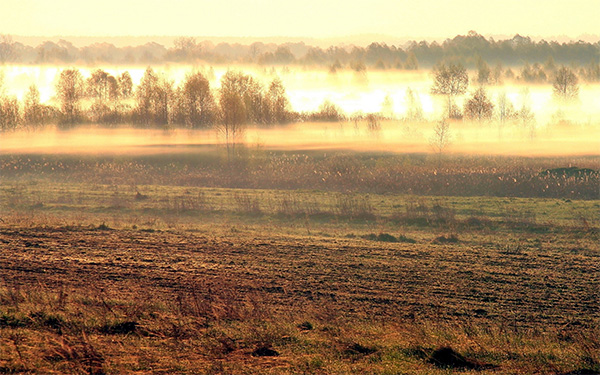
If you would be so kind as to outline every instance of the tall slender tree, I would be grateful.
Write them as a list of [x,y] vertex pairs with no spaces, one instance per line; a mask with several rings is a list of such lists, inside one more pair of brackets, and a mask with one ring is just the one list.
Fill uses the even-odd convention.
[[269,122],[282,124],[289,120],[290,104],[284,87],[282,82],[278,77],[271,82],[266,95],[269,108]]
[[152,68],[148,66],[136,91],[136,112],[138,120],[142,125],[154,124],[155,125],[165,125],[169,124],[170,115],[170,111],[172,107],[173,91],[173,85],[169,80],[156,74]]
[[244,98],[246,94],[246,84],[248,77],[239,72],[229,71],[221,77],[221,86],[219,92],[219,103],[221,114],[221,118],[217,126],[218,131],[222,134],[227,149],[227,153],[229,160],[235,153],[235,146],[242,138],[248,118],[248,112]]
[[466,69],[461,65],[450,64],[450,65],[441,64],[434,68],[434,82],[431,91],[433,94],[444,95],[447,97],[447,118],[456,118],[460,117],[460,112],[454,103],[455,97],[464,94],[468,88],[469,80]]
[[66,69],[61,71],[56,87],[56,93],[59,100],[63,124],[73,124],[80,120],[81,111],[80,104],[84,94],[84,81],[83,77],[78,69],[72,68],[70,69]]
[[40,95],[39,91],[35,85],[31,85],[25,95],[24,100],[23,122],[27,125],[37,126],[43,123],[43,108],[40,102]]
[[187,76],[180,90],[182,111],[182,118],[185,124],[189,127],[204,127],[213,124],[216,116],[216,104],[210,86],[208,79],[202,74],[198,72]]

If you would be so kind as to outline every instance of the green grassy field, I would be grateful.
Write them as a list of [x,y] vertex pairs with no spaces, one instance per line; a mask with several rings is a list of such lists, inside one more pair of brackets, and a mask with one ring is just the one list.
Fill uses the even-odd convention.
[[444,227],[448,230],[458,230],[472,227],[499,230],[504,228],[543,232],[547,231],[588,228],[598,229],[597,213],[600,208],[600,200],[584,200],[500,197],[461,197],[352,193],[299,190],[209,188],[180,186],[140,185],[135,186],[14,181],[0,185],[2,204],[4,211],[31,217],[34,221],[45,216],[60,218],[71,225],[82,224],[82,220],[89,225],[104,223],[119,228],[151,222],[145,226],[160,228],[191,229],[199,222],[210,221],[216,223],[232,220],[245,224],[266,225],[272,223],[293,228],[301,224],[310,225],[353,228],[360,231],[371,228],[388,229]]

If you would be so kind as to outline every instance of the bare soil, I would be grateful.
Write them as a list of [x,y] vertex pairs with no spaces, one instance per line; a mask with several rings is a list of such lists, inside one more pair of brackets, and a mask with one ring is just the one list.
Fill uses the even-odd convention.
[[225,280],[233,299],[259,298],[277,311],[303,311],[319,305],[344,316],[407,320],[421,318],[436,319],[492,320],[499,323],[523,327],[562,327],[566,325],[589,326],[597,323],[600,316],[600,256],[597,250],[584,251],[581,247],[538,237],[511,239],[524,245],[517,251],[510,251],[493,236],[446,244],[419,241],[415,244],[374,242],[357,239],[342,239],[307,237],[302,238],[232,234],[228,238],[193,232],[98,229],[82,227],[0,228],[0,280],[11,286],[45,286],[78,290],[87,288],[110,289],[121,295],[158,297],[169,300],[196,288],[209,290],[213,284]]

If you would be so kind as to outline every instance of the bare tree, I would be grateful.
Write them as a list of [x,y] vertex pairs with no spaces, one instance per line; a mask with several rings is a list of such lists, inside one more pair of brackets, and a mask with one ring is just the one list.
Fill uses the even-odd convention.
[[244,111],[243,123],[250,123],[261,124],[266,122],[266,117],[268,114],[268,107],[265,98],[264,88],[258,81],[251,76],[240,72],[228,71],[221,79],[221,94],[237,93],[240,97],[243,103]]
[[434,68],[434,83],[431,89],[432,94],[444,95],[447,96],[447,118],[459,118],[460,114],[459,110],[454,103],[454,99],[456,96],[464,94],[467,90],[469,81],[466,69],[461,65],[450,64],[449,66],[442,64]]
[[16,129],[20,122],[20,110],[18,101],[16,97],[2,95],[0,98],[0,130],[7,130]]
[[266,105],[264,89],[261,83],[249,75],[242,74],[238,88],[240,89],[246,110],[247,117],[247,121],[251,123],[260,124],[266,123],[266,118],[268,111],[268,106]]
[[126,99],[131,97],[133,93],[133,86],[132,79],[128,71],[125,71],[118,77],[117,82],[118,80],[119,95],[121,98]]
[[465,103],[465,110],[464,108],[465,117],[479,121],[487,120],[491,119],[493,112],[494,106],[487,96],[486,90],[482,86],[474,92],[472,97]]
[[394,117],[394,104],[392,99],[390,95],[386,94],[382,103],[380,113],[382,117],[387,118],[389,119]]
[[231,71],[228,71],[221,79],[221,86],[219,92],[219,104],[221,112],[221,120],[217,125],[217,129],[224,139],[227,150],[228,160],[235,154],[235,146],[241,139],[245,131],[245,125],[248,119],[246,103],[244,99],[247,78],[243,74]]
[[172,104],[173,88],[172,83],[165,78],[158,75],[154,72],[152,68],[148,67],[137,88],[136,93],[137,108],[136,109],[138,119],[142,124],[146,124],[152,123],[158,125],[165,125],[169,124],[169,117]]
[[136,111],[139,119],[142,124],[147,124],[153,121],[153,107],[156,100],[156,94],[159,78],[151,67],[148,67],[145,72],[136,90],[136,100],[137,104]]
[[271,83],[267,92],[266,97],[269,108],[271,122],[273,122],[281,124],[287,122],[290,118],[290,104],[284,87],[282,82],[279,78],[275,78]]
[[520,93],[520,107],[517,113],[517,118],[519,122],[523,129],[527,131],[530,138],[534,138],[536,134],[536,119],[531,107],[531,100],[529,90],[528,88],[523,88]]
[[11,130],[16,128],[20,122],[20,111],[19,104],[16,97],[11,96],[7,96],[5,91],[4,84],[4,75],[2,71],[0,71],[0,131]]
[[514,107],[512,103],[508,98],[505,92],[501,92],[498,97],[497,104],[497,118],[500,124],[500,125],[504,125],[506,122],[515,117],[516,113]]
[[308,117],[310,120],[315,121],[331,122],[342,121],[346,118],[343,112],[340,107],[335,104],[328,99],[325,99],[319,107],[317,112],[311,113]]
[[93,99],[100,102],[105,103],[116,100],[119,95],[119,89],[117,79],[102,69],[96,69],[86,81],[86,91],[88,96]]
[[531,107],[531,102],[530,93],[528,88],[525,88],[520,91],[520,106],[518,110],[517,115],[523,127],[527,127],[531,126],[535,123],[535,119],[534,114]]
[[421,102],[418,94],[410,88],[407,88],[405,97],[407,108],[406,119],[410,121],[422,121],[424,117],[423,114],[423,110]]
[[61,71],[56,87],[56,92],[60,102],[60,107],[62,115],[62,123],[69,124],[73,124],[80,118],[80,102],[84,95],[84,82],[83,77],[78,69],[73,68]]
[[554,77],[553,84],[553,90],[555,98],[562,101],[574,101],[578,99],[579,94],[579,90],[578,79],[575,73],[571,69],[564,66],[561,66],[557,71]]
[[40,125],[43,121],[43,110],[42,106],[40,102],[40,95],[39,91],[35,85],[31,85],[25,95],[24,99],[24,103],[23,120],[25,124],[30,125]]
[[40,93],[36,86],[32,84],[24,95],[23,102],[23,113],[22,118],[24,125],[34,127],[53,122],[60,117],[60,114],[55,107],[48,105],[42,104],[40,100]]
[[155,118],[155,123],[161,125],[166,125],[170,124],[170,117],[172,108],[173,88],[173,82],[164,77],[161,77],[158,82],[156,89],[156,101],[154,106]]
[[367,129],[371,134],[376,135],[378,136],[380,131],[381,131],[381,124],[380,117],[376,114],[371,113],[366,115],[365,119],[367,124]]
[[437,154],[441,156],[442,154],[451,143],[451,138],[449,122],[445,119],[441,119],[436,125],[434,129],[434,134],[430,141],[431,146]]

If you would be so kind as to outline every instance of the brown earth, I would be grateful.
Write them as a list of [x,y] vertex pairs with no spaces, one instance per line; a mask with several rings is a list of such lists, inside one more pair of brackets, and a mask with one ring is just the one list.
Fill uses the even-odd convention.
[[13,287],[41,285],[69,290],[111,290],[122,296],[157,298],[174,301],[189,292],[216,293],[216,288],[226,289],[229,297],[240,301],[259,300],[281,313],[319,309],[344,316],[407,320],[422,318],[438,320],[490,320],[511,326],[530,327],[562,327],[566,325],[587,326],[597,324],[600,314],[600,264],[597,252],[549,244],[543,248],[534,241],[520,239],[527,245],[517,251],[507,251],[505,246],[494,242],[495,237],[450,244],[437,244],[421,241],[415,244],[370,242],[361,240],[306,237],[301,238],[233,233],[227,238],[192,232],[124,230],[102,230],[95,228],[5,228],[0,229],[0,282]]

